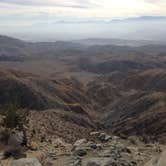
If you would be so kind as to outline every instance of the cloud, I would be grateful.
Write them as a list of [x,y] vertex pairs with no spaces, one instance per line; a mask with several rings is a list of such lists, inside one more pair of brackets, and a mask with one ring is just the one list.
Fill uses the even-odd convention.
[[145,0],[143,1],[148,3],[155,4],[161,4],[165,3],[166,5],[166,1],[164,0]]
[[93,2],[90,0],[67,0],[69,1],[65,0],[1,0],[0,3],[14,4],[18,5],[29,6],[47,6],[64,7],[81,8],[90,8],[98,6],[96,5],[98,4],[94,3],[94,0]]

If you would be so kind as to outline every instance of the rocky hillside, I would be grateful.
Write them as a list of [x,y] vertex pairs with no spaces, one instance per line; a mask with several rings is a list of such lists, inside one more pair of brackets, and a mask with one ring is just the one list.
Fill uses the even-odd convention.
[[[159,155],[155,162],[160,163],[160,152],[165,149],[166,125],[166,52],[164,46],[156,46],[152,49],[153,46],[131,47],[127,46],[93,45],[83,45],[78,43],[66,42],[40,43],[30,43],[8,38],[4,36],[0,36],[0,143],[0,157],[2,157],[0,165],[7,166],[9,162],[14,166],[19,166],[18,163],[33,162],[40,166],[106,166],[110,165],[121,166],[143,166],[147,163],[152,165],[145,166],[153,166],[152,161],[147,161]],[[27,113],[24,122],[20,117],[24,112]],[[10,104],[17,109],[7,109]],[[24,159],[14,161],[19,158]]]
[[0,104],[3,105],[8,103],[9,102],[18,103],[16,104],[23,108],[28,108],[38,110],[42,110],[50,108],[66,108],[71,109],[68,107],[71,107],[75,105],[80,109],[77,110],[85,114],[84,109],[81,107],[86,107],[87,109],[86,110],[90,109],[90,103],[88,99],[84,96],[84,90],[82,85],[78,81],[73,79],[53,78],[47,78],[27,73],[23,73],[18,71],[12,70],[1,70],[0,73],[0,94],[1,92],[0,100]]
[[[77,80],[73,80],[58,78],[54,79],[44,78],[34,75],[28,73],[24,73],[13,70],[0,70],[0,108],[2,115],[5,111],[6,105],[11,103],[15,105],[19,108],[26,108],[31,112],[29,116],[29,129],[28,131],[30,135],[32,134],[32,139],[40,139],[45,136],[50,137],[56,137],[60,136],[69,142],[70,142],[78,138],[82,135],[86,136],[85,131],[89,131],[96,127],[91,116],[94,112],[91,105],[90,101],[86,98],[83,86]],[[72,132],[74,128],[76,132]],[[34,130],[36,134],[33,134]]]
[[[46,131],[41,134],[49,133],[49,130],[54,136],[61,135],[67,138],[67,134],[60,134],[63,133],[59,123],[63,124],[62,126],[69,125],[65,122],[71,124],[68,126],[77,125],[63,130],[72,133],[72,127],[81,130],[81,128],[87,129],[100,128],[119,135],[124,134],[127,136],[135,136],[135,135],[146,138],[149,141],[159,141],[164,142],[166,133],[164,128],[162,126],[166,124],[166,97],[165,88],[166,82],[164,70],[157,69],[155,70],[148,70],[141,72],[135,72],[125,73],[115,72],[106,76],[97,78],[94,81],[90,82],[85,86],[77,80],[73,79],[54,78],[44,77],[27,73],[24,73],[13,70],[1,70],[0,75],[0,90],[1,94],[0,99],[0,104],[2,109],[9,101],[15,103],[22,108],[27,108],[35,111],[34,112],[30,119],[32,122],[32,128],[37,128],[40,132],[40,127],[44,125],[46,126]],[[78,131],[72,135],[69,139],[73,140],[79,137]],[[41,113],[36,112],[42,110],[46,110]],[[56,130],[54,128],[58,129],[55,133],[50,131]],[[39,123],[35,123],[37,117]],[[36,134],[36,139],[38,136],[40,133]]]
[[[157,164],[165,161],[164,158],[165,152],[161,153],[165,149],[165,145],[150,144],[146,144],[140,141],[135,137],[131,137],[127,140],[116,136],[109,135],[105,133],[98,131],[94,131],[87,133],[88,139],[83,138],[75,141],[73,144],[67,143],[60,138],[54,139],[50,141],[38,142],[33,142],[31,145],[31,149],[24,153],[25,157],[15,160],[11,158],[10,160],[1,160],[1,164],[4,166],[21,166],[25,164],[28,166],[32,165],[37,166],[91,166],[95,165],[104,166],[110,166],[114,165],[119,166],[144,166],[142,165],[151,166],[161,166]],[[154,162],[156,165],[153,165]]]
[[165,130],[162,126],[166,123],[165,118],[166,120],[166,86],[166,75],[165,70],[157,69],[151,70],[137,71],[125,73],[119,72],[114,72],[109,75],[100,77],[93,81],[87,85],[88,89],[87,95],[91,97],[94,101],[94,105],[96,109],[100,115],[99,122],[104,128],[116,134],[124,134],[129,136],[132,135],[142,136],[149,140],[157,141],[161,141],[165,142]]

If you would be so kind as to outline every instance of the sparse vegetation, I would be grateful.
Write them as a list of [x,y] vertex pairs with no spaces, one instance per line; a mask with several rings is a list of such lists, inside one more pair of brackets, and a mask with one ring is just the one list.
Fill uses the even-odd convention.
[[[61,159],[56,141],[56,139],[61,139],[69,144],[72,149],[73,143],[77,140],[82,138],[87,140],[87,146],[99,155],[98,150],[104,150],[113,148],[112,152],[117,154],[119,150],[129,154],[134,161],[134,156],[143,158],[147,155],[152,155],[151,151],[154,147],[154,143],[166,143],[165,137],[166,131],[164,127],[166,124],[166,54],[158,55],[161,49],[152,52],[148,50],[155,50],[150,47],[144,47],[102,46],[94,46],[82,47],[80,44],[76,49],[74,44],[66,46],[63,42],[59,44],[52,43],[50,48],[50,43],[32,43],[26,44],[29,50],[27,59],[16,64],[13,60],[9,63],[5,63],[5,67],[11,69],[0,69],[0,115],[0,142],[3,143],[3,153],[5,158],[12,157],[16,158],[25,157],[22,153],[24,149],[28,149],[27,153],[31,155],[33,151],[41,164],[47,165],[47,161]],[[134,146],[135,154],[123,147],[118,146],[124,145],[126,147],[129,145]],[[4,65],[3,60],[8,60],[7,53],[0,58],[0,64]],[[100,133],[100,140],[98,135],[91,140],[89,133]],[[47,153],[38,157],[36,154],[43,151]],[[13,55],[9,49],[9,56],[17,56],[17,50]],[[150,153],[146,153],[144,150],[150,147]],[[67,158],[74,154],[69,151]],[[63,151],[65,146],[60,146],[60,150]],[[87,157],[89,157],[89,148],[87,148]],[[19,45],[18,49],[24,47],[24,45]],[[109,140],[106,144],[101,140]],[[137,153],[136,149],[140,149],[141,153]],[[18,70],[12,68],[15,64]],[[118,144],[121,138],[122,143]],[[142,144],[145,149],[141,148]],[[9,41],[5,44],[9,45]],[[141,145],[138,144],[141,140]],[[165,50],[165,45],[163,51]],[[31,109],[31,111],[26,110]]]
[[22,145],[27,145],[27,139],[25,126],[28,122],[28,119],[27,119],[29,112],[28,110],[22,109],[18,107],[14,104],[8,104],[2,109],[4,109],[3,113],[4,117],[3,124],[4,129],[1,133],[1,141],[7,144],[7,142],[13,129],[23,132],[23,141]]

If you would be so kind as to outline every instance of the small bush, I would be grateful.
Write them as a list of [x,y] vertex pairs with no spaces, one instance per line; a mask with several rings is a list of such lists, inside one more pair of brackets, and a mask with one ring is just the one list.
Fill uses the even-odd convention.
[[21,121],[20,116],[18,113],[18,109],[15,105],[11,104],[10,104],[6,106],[5,109],[5,114],[4,112],[5,116],[4,121],[4,126],[5,128],[9,128],[12,129],[17,127],[18,125],[19,127],[20,119]]
[[2,139],[5,140],[5,139],[8,140],[7,138],[9,138],[10,134],[13,129],[17,130],[22,131],[24,135],[24,139],[22,145],[27,145],[27,140],[25,126],[28,122],[27,121],[27,117],[29,113],[29,111],[24,109],[19,109],[16,105],[12,104],[10,104],[5,107],[4,116],[6,117],[4,118],[3,125],[5,129],[3,133],[2,134]]

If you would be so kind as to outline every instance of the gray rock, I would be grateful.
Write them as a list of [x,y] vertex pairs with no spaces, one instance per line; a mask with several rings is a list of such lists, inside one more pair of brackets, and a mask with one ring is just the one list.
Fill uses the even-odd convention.
[[98,137],[98,139],[102,142],[106,142],[110,140],[111,139],[113,138],[105,133],[101,133]]
[[105,138],[106,134],[105,133],[101,133],[98,137],[99,140],[103,142],[105,141]]
[[71,157],[69,163],[65,166],[81,166],[81,162],[82,164],[80,157],[76,156],[72,156],[74,157]]
[[100,132],[92,132],[91,131],[90,136],[96,136],[96,137],[100,135]]
[[56,152],[54,150],[50,150],[52,151],[49,151],[47,155],[48,157],[49,158],[53,160],[56,160],[57,159]]
[[97,149],[97,144],[93,143],[89,145],[91,147],[89,148],[96,149]]
[[99,153],[98,155],[101,157],[110,157],[116,159],[117,159],[121,157],[121,151],[115,146],[114,146],[109,149],[104,150]]
[[76,149],[73,154],[73,155],[83,157],[81,156],[85,156],[87,153],[86,149]]
[[24,137],[23,132],[12,132],[9,137],[8,141],[8,145],[13,146],[18,146],[22,144],[24,139]]
[[24,158],[22,159],[16,160],[12,162],[11,166],[42,166],[39,161],[35,158]]
[[88,142],[87,141],[86,139],[79,139],[81,140],[77,140],[74,144],[73,146],[76,147],[80,146]]
[[112,139],[112,137],[108,135],[105,135],[105,140],[106,142]]

